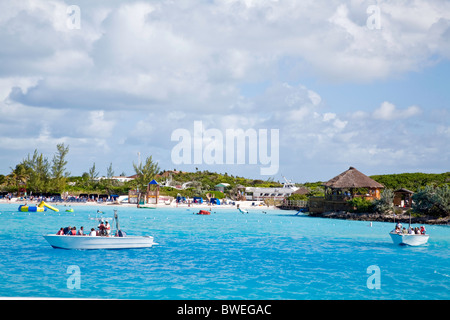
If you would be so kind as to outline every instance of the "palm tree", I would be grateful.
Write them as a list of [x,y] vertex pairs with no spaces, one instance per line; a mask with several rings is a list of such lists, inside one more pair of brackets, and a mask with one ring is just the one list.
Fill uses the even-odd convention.
[[21,163],[16,165],[17,166],[13,169],[11,168],[12,172],[6,177],[7,185],[9,186],[13,186],[19,189],[19,185],[26,185],[28,181],[30,178],[30,169],[25,163]]

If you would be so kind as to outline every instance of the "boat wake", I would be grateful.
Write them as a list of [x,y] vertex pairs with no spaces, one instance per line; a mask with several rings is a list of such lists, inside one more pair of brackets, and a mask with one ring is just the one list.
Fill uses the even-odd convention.
[[437,274],[450,278],[450,275],[445,274],[438,272],[435,270],[434,273]]

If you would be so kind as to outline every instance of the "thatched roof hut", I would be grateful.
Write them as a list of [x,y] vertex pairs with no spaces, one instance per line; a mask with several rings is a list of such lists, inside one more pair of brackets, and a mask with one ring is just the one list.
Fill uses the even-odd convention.
[[306,195],[310,193],[310,190],[308,188],[304,187],[300,187],[295,191],[291,193],[293,194]]
[[394,191],[394,197],[393,202],[395,206],[406,208],[410,208],[412,205],[412,196],[414,192],[405,188],[401,188]]
[[349,169],[328,181],[322,184],[325,188],[325,197],[310,197],[309,202],[309,210],[313,213],[321,213],[329,211],[346,211],[351,210],[351,206],[348,201],[357,197],[369,200],[379,199],[384,186],[359,171],[353,167],[350,167]]
[[379,183],[362,173],[353,167],[350,167],[348,170],[342,173],[328,181],[323,184],[326,187],[336,189],[353,189],[360,188],[381,189],[385,186]]
[[[365,175],[353,167],[349,167],[351,168],[328,181],[324,183],[326,198],[330,200],[343,201],[350,199],[356,196],[362,196],[367,199],[380,199],[381,190],[385,187],[383,185]],[[365,189],[364,193],[360,192]]]

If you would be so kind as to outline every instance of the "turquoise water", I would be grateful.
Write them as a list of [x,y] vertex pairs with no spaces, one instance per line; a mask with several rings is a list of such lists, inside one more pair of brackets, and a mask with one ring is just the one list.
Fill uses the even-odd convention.
[[[366,222],[313,218],[290,211],[262,210],[255,209],[244,215],[235,210],[217,210],[209,216],[193,215],[194,209],[166,208],[150,210],[125,207],[75,206],[75,213],[66,213],[64,206],[58,206],[62,212],[28,213],[17,212],[18,205],[2,204],[0,210],[0,297],[36,297],[191,300],[196,299],[252,300],[271,299],[450,299],[450,228],[445,226],[426,226],[431,236],[428,245],[420,247],[393,246],[388,233],[393,227],[392,223],[373,222],[372,227]],[[41,235],[55,232],[61,227],[69,225],[94,227],[97,221],[89,220],[99,208],[106,216],[112,217],[114,208],[118,209],[121,227],[131,235],[153,235],[158,246],[146,249],[81,251],[53,249]],[[370,289],[367,283],[372,274],[366,271],[371,266],[379,267],[379,289]],[[70,266],[79,266],[78,286],[74,287]]]

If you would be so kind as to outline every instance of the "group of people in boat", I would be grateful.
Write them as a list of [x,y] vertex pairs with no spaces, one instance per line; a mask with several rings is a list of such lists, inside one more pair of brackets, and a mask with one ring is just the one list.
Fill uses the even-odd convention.
[[405,227],[404,228],[400,222],[398,222],[393,232],[399,234],[409,234],[424,235],[426,234],[426,230],[424,226],[416,227],[412,228],[410,225],[407,230]]
[[90,236],[110,236],[111,231],[111,227],[108,221],[101,220],[97,230],[91,227],[91,231],[87,234],[85,233],[84,228],[82,225],[78,231],[75,226],[61,227],[59,231],[55,234],[60,235],[69,235]]

